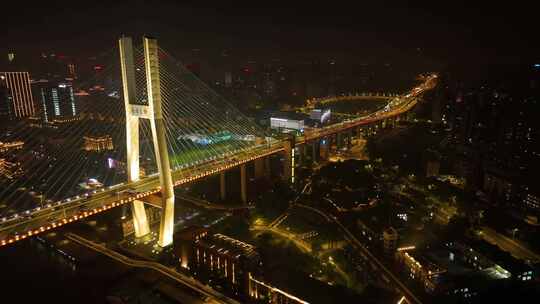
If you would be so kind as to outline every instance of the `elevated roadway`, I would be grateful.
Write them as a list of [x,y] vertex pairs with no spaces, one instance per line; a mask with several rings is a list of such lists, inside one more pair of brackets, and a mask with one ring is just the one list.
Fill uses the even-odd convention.
[[[6,245],[87,217],[136,200],[142,200],[152,195],[158,195],[161,189],[159,185],[159,178],[156,174],[132,183],[125,183],[101,189],[94,194],[77,198],[70,198],[60,202],[56,202],[42,208],[37,208],[8,219],[1,219],[0,224],[0,246]],[[274,141],[268,144],[253,147],[243,153],[202,163],[196,166],[172,171],[174,186],[180,186],[239,166],[259,158],[274,154],[284,150],[283,144],[279,141]]]
[[[124,183],[109,187],[89,196],[71,198],[26,211],[11,217],[0,219],[0,247],[64,225],[136,200],[142,200],[152,195],[157,195],[160,191],[159,178],[156,174],[132,183]],[[272,140],[264,144],[257,145],[232,155],[226,155],[222,157],[199,163],[192,167],[175,169],[172,173],[174,186],[180,186],[242,165],[254,160],[285,151],[285,140]],[[417,103],[419,95],[435,86],[437,79],[437,75],[433,74],[426,77],[423,83],[413,89],[408,94],[392,99],[385,108],[368,115],[315,130],[309,130],[303,135],[296,138],[295,144],[298,145],[356,127],[376,123],[385,119],[403,114],[413,108]]]

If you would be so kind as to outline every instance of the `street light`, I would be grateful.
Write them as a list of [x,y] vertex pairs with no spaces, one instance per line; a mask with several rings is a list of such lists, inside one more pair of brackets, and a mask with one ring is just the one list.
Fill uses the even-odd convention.
[[514,240],[515,238],[516,231],[517,232],[520,230],[518,228],[514,228],[513,230],[512,228],[512,236]]

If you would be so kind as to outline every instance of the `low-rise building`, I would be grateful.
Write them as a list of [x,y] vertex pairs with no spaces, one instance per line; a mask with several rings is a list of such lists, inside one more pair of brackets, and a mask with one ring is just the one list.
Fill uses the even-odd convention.
[[22,176],[24,172],[20,163],[14,163],[10,162],[5,159],[0,158],[0,179],[7,179],[11,180],[18,177]]
[[254,246],[219,233],[210,233],[207,229],[193,227],[186,230],[177,237],[178,243],[176,250],[180,256],[180,265],[195,272],[205,272],[224,279],[247,294],[249,293],[250,276],[257,276],[262,264],[260,257]]
[[396,253],[397,260],[403,265],[405,270],[410,278],[416,280],[422,284],[427,292],[434,293],[441,282],[442,274],[446,273],[447,270],[433,261],[428,257],[420,252],[419,252],[414,249],[409,250],[398,250]]
[[279,112],[273,113],[270,117],[270,126],[272,129],[285,130],[290,130],[303,131],[305,127],[305,123],[306,115],[300,113],[290,112]]
[[17,150],[22,149],[23,145],[24,147],[24,142],[22,141],[14,141],[12,142],[0,142],[0,152],[7,152],[11,150]]
[[540,195],[531,191],[527,191],[524,195],[523,200],[523,206],[527,209],[536,210],[540,210]]
[[112,138],[110,135],[105,135],[103,136],[85,136],[83,137],[84,141],[83,148],[86,151],[90,151],[99,152],[103,151],[112,150],[114,149]]
[[389,227],[383,231],[383,242],[384,250],[387,255],[392,255],[396,250],[399,237],[398,232],[393,227]]

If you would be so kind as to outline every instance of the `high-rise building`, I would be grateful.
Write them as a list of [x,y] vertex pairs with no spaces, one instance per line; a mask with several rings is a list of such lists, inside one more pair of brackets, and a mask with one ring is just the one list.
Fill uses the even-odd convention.
[[69,58],[62,54],[51,53],[47,52],[41,54],[40,61],[36,65],[37,72],[33,74],[35,79],[46,79],[51,81],[54,80],[62,80],[68,77],[72,78],[70,71],[68,63]]
[[232,73],[230,72],[225,72],[225,86],[226,88],[230,88],[232,85]]
[[59,119],[71,118],[77,116],[78,111],[72,85],[68,83],[64,83],[50,82],[45,80],[41,80],[33,83],[34,90],[38,96],[39,101],[40,115],[44,122],[52,122]]
[[4,87],[6,92],[3,98],[6,98],[2,103],[7,103],[7,107],[13,118],[20,118],[32,116],[35,114],[35,108],[32,95],[30,77],[28,72],[0,72],[0,87]]
[[3,119],[11,119],[13,114],[12,113],[10,103],[10,95],[8,91],[8,89],[5,84],[5,82],[0,82],[0,118]]
[[74,63],[70,63],[67,65],[68,69],[68,74],[69,78],[74,79],[78,78],[77,77],[75,64]]

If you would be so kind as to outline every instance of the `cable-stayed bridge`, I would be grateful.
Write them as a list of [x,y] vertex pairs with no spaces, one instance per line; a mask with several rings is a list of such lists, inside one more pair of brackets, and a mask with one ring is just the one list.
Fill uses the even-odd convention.
[[[294,179],[295,147],[302,148],[308,144],[319,145],[334,137],[339,146],[344,136],[350,144],[351,131],[394,123],[416,105],[418,96],[435,85],[437,76],[431,75],[409,93],[392,98],[387,107],[371,114],[322,128],[308,131],[294,140],[270,138],[267,133],[211,89],[165,51],[159,48],[155,39],[145,37],[143,47],[133,47],[130,37],[119,39],[119,46],[106,54],[109,64],[92,79],[74,86],[72,94],[79,100],[80,107],[70,120],[54,118],[54,113],[42,113],[47,123],[35,124],[21,123],[10,129],[10,138],[24,142],[24,148],[12,152],[9,161],[20,162],[24,172],[21,176],[4,181],[0,193],[0,201],[7,212],[0,215],[0,247],[125,204],[131,204],[136,236],[142,236],[150,232],[144,204],[161,208],[159,246],[167,246],[172,243],[174,202],[173,188],[212,175],[221,174],[221,195],[225,195],[225,172],[239,166],[242,202],[247,200],[246,163],[254,162],[256,175],[262,173],[269,155],[282,153],[284,157],[282,177],[289,181]],[[96,190],[90,189],[94,181],[105,185]],[[96,150],[95,154],[82,149]]]

